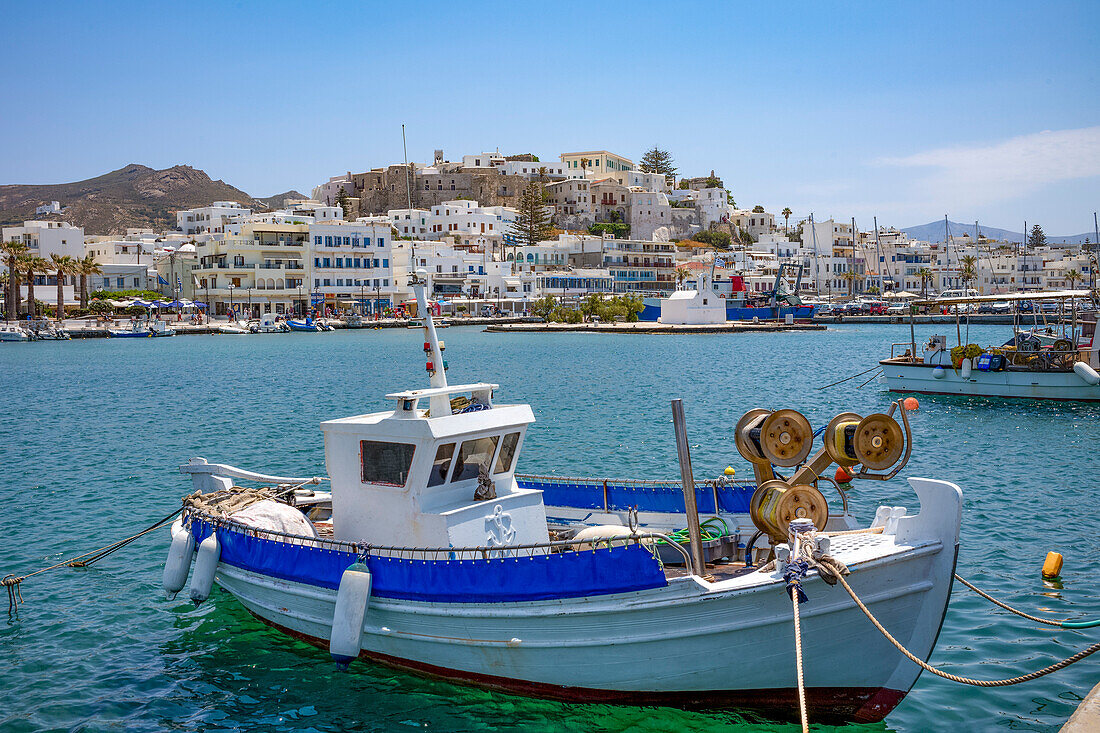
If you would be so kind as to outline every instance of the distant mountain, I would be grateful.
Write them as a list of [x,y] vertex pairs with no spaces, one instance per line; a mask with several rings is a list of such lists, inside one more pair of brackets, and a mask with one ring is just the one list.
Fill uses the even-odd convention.
[[286,200],[290,199],[297,200],[307,200],[309,197],[294,190],[291,190],[280,194],[268,197],[259,197],[254,200],[263,203],[266,208],[271,210],[278,209],[284,206]]
[[131,164],[96,178],[70,183],[43,185],[0,185],[0,224],[12,224],[35,218],[35,207],[57,200],[65,210],[61,213],[45,217],[67,221],[84,228],[86,234],[121,234],[129,227],[152,228],[156,230],[169,229],[176,227],[175,211],[209,204],[214,201],[236,201],[247,207],[262,210],[268,208],[264,201],[254,199],[244,192],[220,180],[211,180],[204,171],[180,164],[160,171],[143,165]]
[[[940,220],[921,225],[905,228],[900,230],[908,235],[910,239],[932,242],[942,242],[945,238],[945,228],[944,221]],[[1022,242],[1022,233],[984,225],[979,223],[980,233],[987,238],[1013,242]],[[1053,235],[1046,233],[1047,242],[1082,244],[1087,237],[1091,243],[1095,240],[1095,236],[1092,232],[1069,236]],[[976,236],[974,223],[965,224],[956,222],[949,222],[949,228],[952,237],[960,237],[965,233],[972,239]]]

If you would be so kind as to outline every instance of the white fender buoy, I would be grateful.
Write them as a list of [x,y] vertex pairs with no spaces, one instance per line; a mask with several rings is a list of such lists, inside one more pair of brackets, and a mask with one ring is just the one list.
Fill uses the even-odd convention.
[[1074,372],[1084,381],[1090,385],[1094,385],[1100,384],[1100,374],[1088,364],[1084,362],[1079,361],[1074,364]]
[[196,606],[207,600],[212,589],[215,575],[220,559],[220,545],[214,532],[199,544],[195,566],[190,587],[190,598]]
[[195,543],[191,532],[173,523],[172,530],[172,539],[165,564],[162,583],[167,599],[172,600],[186,583],[194,555]]
[[945,377],[946,373],[942,366],[936,366],[932,371],[933,378],[938,379],[942,379]]
[[963,358],[961,366],[961,375],[963,379],[970,379],[972,372],[972,366],[971,359],[967,358]]
[[371,590],[371,575],[366,565],[356,562],[348,567],[342,574],[338,589],[330,637],[330,654],[337,663],[346,664],[358,657],[361,650],[361,641],[363,625]]

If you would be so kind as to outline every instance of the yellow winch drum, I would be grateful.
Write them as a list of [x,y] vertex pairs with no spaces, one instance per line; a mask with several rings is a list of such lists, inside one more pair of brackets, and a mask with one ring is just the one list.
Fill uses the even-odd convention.
[[834,418],[827,426],[823,434],[823,443],[827,454],[832,461],[841,466],[848,467],[857,465],[860,461],[853,447],[854,438],[862,417],[855,413],[845,412]]
[[766,534],[775,542],[786,542],[790,522],[795,519],[802,518],[810,519],[818,529],[823,529],[828,519],[828,507],[825,497],[817,488],[811,485],[790,486],[779,479],[763,483],[756,489],[750,502],[750,515],[756,527]]

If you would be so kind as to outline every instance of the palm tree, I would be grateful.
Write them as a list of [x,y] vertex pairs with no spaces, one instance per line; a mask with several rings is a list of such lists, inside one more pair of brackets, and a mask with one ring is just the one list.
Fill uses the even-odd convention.
[[36,274],[49,272],[50,263],[42,257],[28,253],[22,256],[21,260],[22,266],[22,273],[26,277],[28,286],[28,315],[31,320],[35,319],[37,315],[36,310],[36,303],[34,293],[34,282]]
[[789,219],[793,212],[789,207],[785,207],[781,212],[783,216],[785,221],[784,230],[785,235],[787,234]]
[[539,182],[546,182],[548,175],[548,169],[546,166],[542,166],[537,169],[537,173],[539,177]]
[[675,273],[677,280],[678,285],[678,289],[682,289],[682,284],[685,279],[690,276],[690,271],[686,268],[681,266],[676,268]]
[[848,286],[848,294],[850,297],[853,295],[854,283],[856,279],[856,274],[850,271],[846,271],[840,274],[840,279],[846,282]]
[[585,178],[585,171],[588,164],[592,161],[585,157],[580,158],[580,165],[582,172],[582,178]]
[[19,287],[19,272],[16,266],[17,258],[26,253],[27,249],[26,245],[19,241],[13,240],[0,243],[0,250],[7,259],[7,266],[9,275],[5,297],[5,309],[8,319],[17,318],[18,314],[20,296]]
[[972,255],[964,255],[960,261],[962,265],[960,272],[960,277],[964,284],[964,286],[974,280],[977,274],[976,269],[977,259]]
[[56,274],[57,300],[55,315],[59,323],[64,320],[64,278],[68,275],[75,274],[77,262],[74,258],[68,255],[59,255],[55,253],[51,254],[50,261]]
[[102,273],[101,268],[95,260],[93,255],[89,254],[82,259],[77,260],[77,272],[80,276],[80,287],[81,309],[88,309],[88,277]]
[[1075,281],[1082,279],[1082,275],[1079,271],[1075,269],[1071,269],[1065,273],[1065,278],[1069,285],[1069,289],[1073,290]]
[[926,295],[926,285],[934,278],[932,271],[927,268],[921,268],[916,273],[921,279],[921,294]]

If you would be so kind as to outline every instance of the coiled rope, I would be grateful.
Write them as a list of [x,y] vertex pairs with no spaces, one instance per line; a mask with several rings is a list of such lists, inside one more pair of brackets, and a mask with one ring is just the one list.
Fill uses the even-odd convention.
[[808,733],[808,716],[806,707],[801,633],[800,624],[800,603],[807,599],[801,587],[801,578],[806,572],[806,561],[801,559],[800,535],[795,533],[792,558],[796,558],[795,563],[795,571],[790,573],[791,565],[785,574],[787,581],[787,590],[791,597],[793,607],[797,684],[801,727],[804,733]]

